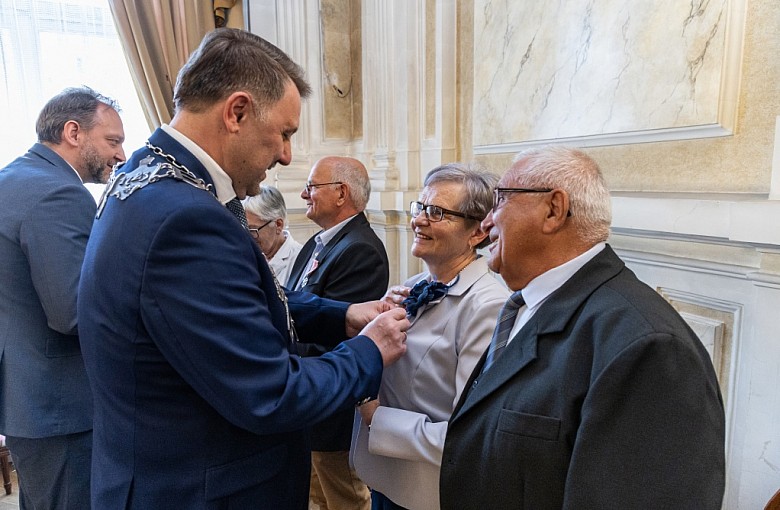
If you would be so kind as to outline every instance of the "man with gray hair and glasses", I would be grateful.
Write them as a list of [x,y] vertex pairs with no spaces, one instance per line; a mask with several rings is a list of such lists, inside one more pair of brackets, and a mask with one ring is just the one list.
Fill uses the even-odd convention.
[[[370,196],[371,186],[367,170],[361,162],[351,157],[328,156],[320,159],[313,166],[301,195],[307,204],[306,216],[323,229],[305,243],[295,264],[288,283],[290,287],[313,293],[324,298],[353,302],[359,302],[382,298],[389,282],[389,264],[384,245],[372,228],[364,212]],[[346,410],[312,426],[312,454],[311,499],[323,510],[368,510],[371,503],[369,490],[349,465],[349,453],[354,413]],[[326,346],[300,344],[300,353],[313,357],[330,349]]]
[[489,232],[488,267],[499,273],[513,293],[502,309],[487,352],[476,366],[449,421],[442,460],[440,493],[442,510],[510,509],[519,510],[643,509],[652,508],[720,510],[724,487],[724,411],[718,382],[706,349],[674,308],[630,271],[607,243],[611,220],[610,195],[598,166],[584,151],[548,146],[519,154],[494,191],[494,206],[481,225]]

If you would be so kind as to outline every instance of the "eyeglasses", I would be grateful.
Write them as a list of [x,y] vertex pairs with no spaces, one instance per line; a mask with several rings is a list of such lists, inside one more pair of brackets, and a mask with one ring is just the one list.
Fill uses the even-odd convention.
[[248,228],[248,230],[250,234],[255,240],[259,240],[260,230],[262,229],[266,226],[273,222],[275,220],[269,220],[261,226],[257,228]]
[[338,181],[333,181],[335,182],[320,183],[316,184],[310,183],[306,183],[304,186],[307,195],[311,194],[311,189],[319,187],[329,185],[339,185],[343,184],[342,182]]
[[480,218],[444,208],[434,205],[426,205],[418,201],[414,201],[410,203],[410,212],[413,218],[418,217],[424,210],[427,219],[432,222],[438,222],[442,220],[445,213],[448,214],[459,217],[478,221],[482,221],[482,218]]
[[[493,208],[494,211],[500,207],[507,199],[507,195],[511,193],[548,193],[554,190],[550,188],[502,188],[498,187],[493,190],[494,195]],[[570,209],[567,213],[567,217],[573,216]]]

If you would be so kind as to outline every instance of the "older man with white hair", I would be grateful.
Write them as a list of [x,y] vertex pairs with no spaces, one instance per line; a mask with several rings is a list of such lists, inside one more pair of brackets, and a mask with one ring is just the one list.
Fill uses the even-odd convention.
[[489,348],[476,367],[449,422],[441,470],[441,507],[445,510],[491,509],[576,510],[587,509],[720,509],[724,487],[724,413],[718,382],[706,349],[676,311],[652,289],[638,280],[606,242],[611,221],[610,196],[598,165],[582,151],[549,146],[520,154],[494,190],[494,207],[482,224],[490,237],[488,266],[501,275],[513,293],[500,314]]

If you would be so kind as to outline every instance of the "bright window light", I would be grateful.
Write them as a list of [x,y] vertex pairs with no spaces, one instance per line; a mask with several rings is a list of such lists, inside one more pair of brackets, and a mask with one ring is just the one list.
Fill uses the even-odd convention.
[[126,135],[124,147],[127,157],[142,145],[150,132],[129,72],[107,0],[1,0],[0,5],[0,120],[0,169],[25,152],[36,142],[35,122],[42,107],[49,99],[66,88],[86,85],[105,95],[118,101]]

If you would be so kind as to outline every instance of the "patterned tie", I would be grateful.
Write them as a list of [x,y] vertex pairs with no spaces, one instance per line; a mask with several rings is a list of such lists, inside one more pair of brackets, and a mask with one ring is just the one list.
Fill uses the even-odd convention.
[[501,310],[497,324],[492,337],[487,356],[482,372],[486,372],[489,368],[501,354],[508,342],[509,338],[509,334],[513,327],[518,311],[525,303],[520,291],[515,291],[509,298]]
[[234,198],[228,201],[225,205],[230,212],[238,218],[244,228],[248,230],[248,224],[244,208],[240,200],[236,196]]

